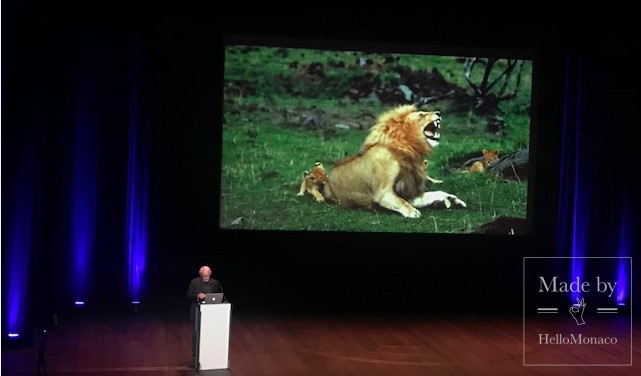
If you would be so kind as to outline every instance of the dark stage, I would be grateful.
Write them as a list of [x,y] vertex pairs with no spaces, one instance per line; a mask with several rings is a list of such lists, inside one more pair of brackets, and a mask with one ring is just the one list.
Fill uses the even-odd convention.
[[[618,375],[638,375],[641,358],[638,348],[632,354],[633,366],[523,366],[523,320],[520,316],[499,317],[463,315],[315,314],[242,313],[232,309],[229,370],[196,371],[190,367],[190,325],[184,310],[175,305],[174,309],[145,307],[138,312],[127,311],[103,313],[75,311],[60,315],[58,326],[47,332],[44,361],[48,375],[244,375],[248,376],[271,375],[375,376],[454,375]],[[2,375],[37,375],[38,350],[42,334],[36,332],[34,346],[2,351]],[[581,349],[576,354],[577,360],[589,363],[603,355],[595,350]],[[526,347],[526,355],[531,356],[534,349]],[[641,335],[637,326],[632,336]]]

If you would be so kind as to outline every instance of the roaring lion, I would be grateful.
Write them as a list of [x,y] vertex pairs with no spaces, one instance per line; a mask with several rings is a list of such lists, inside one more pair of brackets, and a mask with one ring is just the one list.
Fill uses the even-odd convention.
[[420,111],[413,105],[403,105],[382,114],[369,132],[360,151],[355,155],[340,160],[330,170],[322,192],[327,202],[338,204],[343,207],[362,208],[372,208],[376,205],[400,213],[405,217],[414,218],[421,217],[421,212],[417,209],[437,205],[448,207],[466,207],[466,203],[453,195],[442,191],[425,192],[427,170],[425,161],[429,159],[433,149],[439,143],[441,118],[438,111],[428,112]]

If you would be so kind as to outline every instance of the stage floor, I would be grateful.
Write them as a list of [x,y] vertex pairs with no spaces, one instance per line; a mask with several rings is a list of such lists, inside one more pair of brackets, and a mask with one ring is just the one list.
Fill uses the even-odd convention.
[[[104,313],[74,312],[59,316],[58,327],[47,331],[44,362],[47,375],[133,375],[155,375],[304,376],[308,375],[341,376],[506,375],[583,375],[641,375],[641,351],[632,348],[633,366],[523,366],[523,321],[521,317],[444,317],[349,314],[311,314],[241,313],[232,311],[229,369],[196,372],[190,365],[190,350],[191,331],[187,316],[181,312],[156,312],[142,310],[138,312]],[[2,350],[2,375],[38,375],[38,353],[42,332],[38,329],[32,346]],[[582,355],[588,362],[592,355],[588,352]],[[636,328],[632,336],[640,333]]]

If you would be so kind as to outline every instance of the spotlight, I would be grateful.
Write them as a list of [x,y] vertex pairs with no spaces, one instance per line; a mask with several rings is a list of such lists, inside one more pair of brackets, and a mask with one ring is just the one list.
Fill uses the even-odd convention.
[[80,300],[75,300],[73,303],[75,311],[80,312],[85,311],[85,306],[86,308],[85,302]]
[[131,300],[131,304],[133,312],[135,313],[139,312],[140,303],[141,302],[137,300],[133,300],[132,302]]
[[31,346],[33,339],[29,337],[33,334],[29,332],[20,331],[22,332],[12,331],[7,333],[2,336],[2,349],[14,349],[21,348],[27,346]]

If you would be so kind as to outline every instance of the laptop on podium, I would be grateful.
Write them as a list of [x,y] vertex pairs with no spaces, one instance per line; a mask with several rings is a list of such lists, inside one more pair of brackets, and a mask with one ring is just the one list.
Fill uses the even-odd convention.
[[218,304],[223,302],[224,294],[222,293],[207,293],[204,295],[206,295],[205,299],[200,303],[202,304]]

